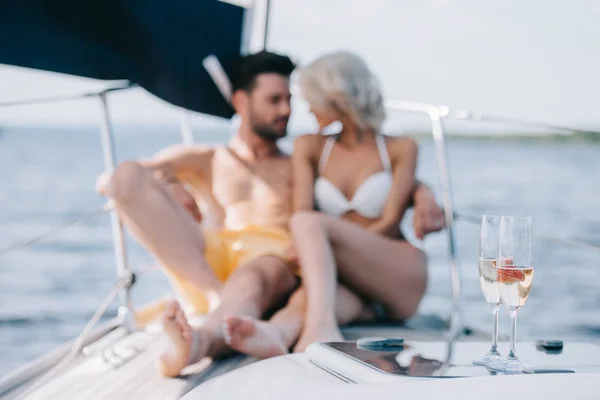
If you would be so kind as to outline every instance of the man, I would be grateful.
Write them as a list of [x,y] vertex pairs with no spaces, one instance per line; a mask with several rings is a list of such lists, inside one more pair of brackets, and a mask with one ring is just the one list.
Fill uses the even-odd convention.
[[[243,58],[232,81],[233,89],[232,104],[241,120],[239,130],[227,145],[214,148],[170,148],[146,162],[126,162],[120,165],[111,177],[99,180],[98,190],[113,199],[124,222],[140,242],[158,259],[180,295],[199,312],[209,312],[206,322],[193,332],[176,302],[169,303],[166,310],[163,325],[175,348],[162,355],[160,365],[163,375],[176,376],[186,366],[206,356],[213,356],[226,349],[223,339],[222,324],[224,315],[245,315],[260,318],[269,308],[282,302],[296,286],[297,278],[285,261],[290,244],[287,227],[291,212],[291,160],[277,147],[277,141],[285,136],[291,111],[289,81],[294,65],[287,57],[267,52],[261,52]],[[428,187],[421,185],[415,189],[414,199],[420,220],[418,227],[424,234],[442,227],[435,225],[442,216]],[[190,185],[192,193],[202,206],[202,216],[197,210],[195,201],[181,186],[182,181]],[[212,225],[211,229],[199,229],[197,222],[200,218]]]

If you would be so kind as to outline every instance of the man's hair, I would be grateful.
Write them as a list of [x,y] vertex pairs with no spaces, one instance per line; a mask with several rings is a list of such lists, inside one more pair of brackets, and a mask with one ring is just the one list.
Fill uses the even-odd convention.
[[244,56],[239,59],[232,77],[232,89],[234,92],[238,90],[243,90],[247,92],[251,92],[256,84],[256,79],[258,75],[266,73],[274,73],[289,77],[295,68],[294,64],[289,57],[266,51],[261,51],[257,53]]

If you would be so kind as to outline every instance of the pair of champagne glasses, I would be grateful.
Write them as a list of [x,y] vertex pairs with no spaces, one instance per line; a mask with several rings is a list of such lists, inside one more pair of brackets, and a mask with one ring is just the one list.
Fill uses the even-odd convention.
[[[525,304],[529,295],[534,273],[534,269],[532,265],[532,218],[528,216],[506,216],[484,215],[481,222],[478,251],[478,266],[481,289],[487,302],[492,308],[494,323],[491,350],[482,358],[474,361],[474,364],[484,366],[493,371],[497,372],[515,374],[521,373],[533,367],[523,363],[516,355],[516,337],[517,313]],[[510,350],[507,357],[503,357],[498,351],[497,347],[498,335],[498,317],[501,304],[508,309],[511,319],[510,342]]]

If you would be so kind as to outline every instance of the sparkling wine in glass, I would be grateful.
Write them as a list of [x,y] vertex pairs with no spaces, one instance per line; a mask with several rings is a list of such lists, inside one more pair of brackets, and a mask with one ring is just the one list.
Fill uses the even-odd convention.
[[483,215],[481,223],[478,250],[478,267],[480,286],[487,303],[490,304],[494,321],[492,337],[492,344],[490,349],[486,355],[472,362],[476,365],[486,366],[503,359],[497,349],[498,329],[498,316],[501,300],[497,283],[497,265],[499,230],[500,217],[491,215]]
[[501,302],[509,311],[511,318],[510,352],[504,360],[495,362],[488,366],[494,371],[510,374],[518,374],[533,368],[523,363],[516,355],[516,327],[518,310],[525,305],[530,292],[534,274],[534,269],[532,265],[532,217],[502,216],[500,221],[497,264],[497,284]]

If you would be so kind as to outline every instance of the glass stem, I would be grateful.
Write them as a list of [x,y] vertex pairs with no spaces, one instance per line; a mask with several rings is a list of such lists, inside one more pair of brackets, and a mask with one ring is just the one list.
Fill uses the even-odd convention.
[[511,329],[510,338],[511,342],[510,349],[508,356],[509,359],[517,359],[515,352],[516,343],[517,325],[517,314],[518,310],[519,309],[515,308],[510,310],[511,324]]
[[498,332],[499,330],[499,308],[500,308],[499,304],[493,304],[492,306],[492,310],[494,321],[493,329],[492,342],[492,351],[497,351]]

